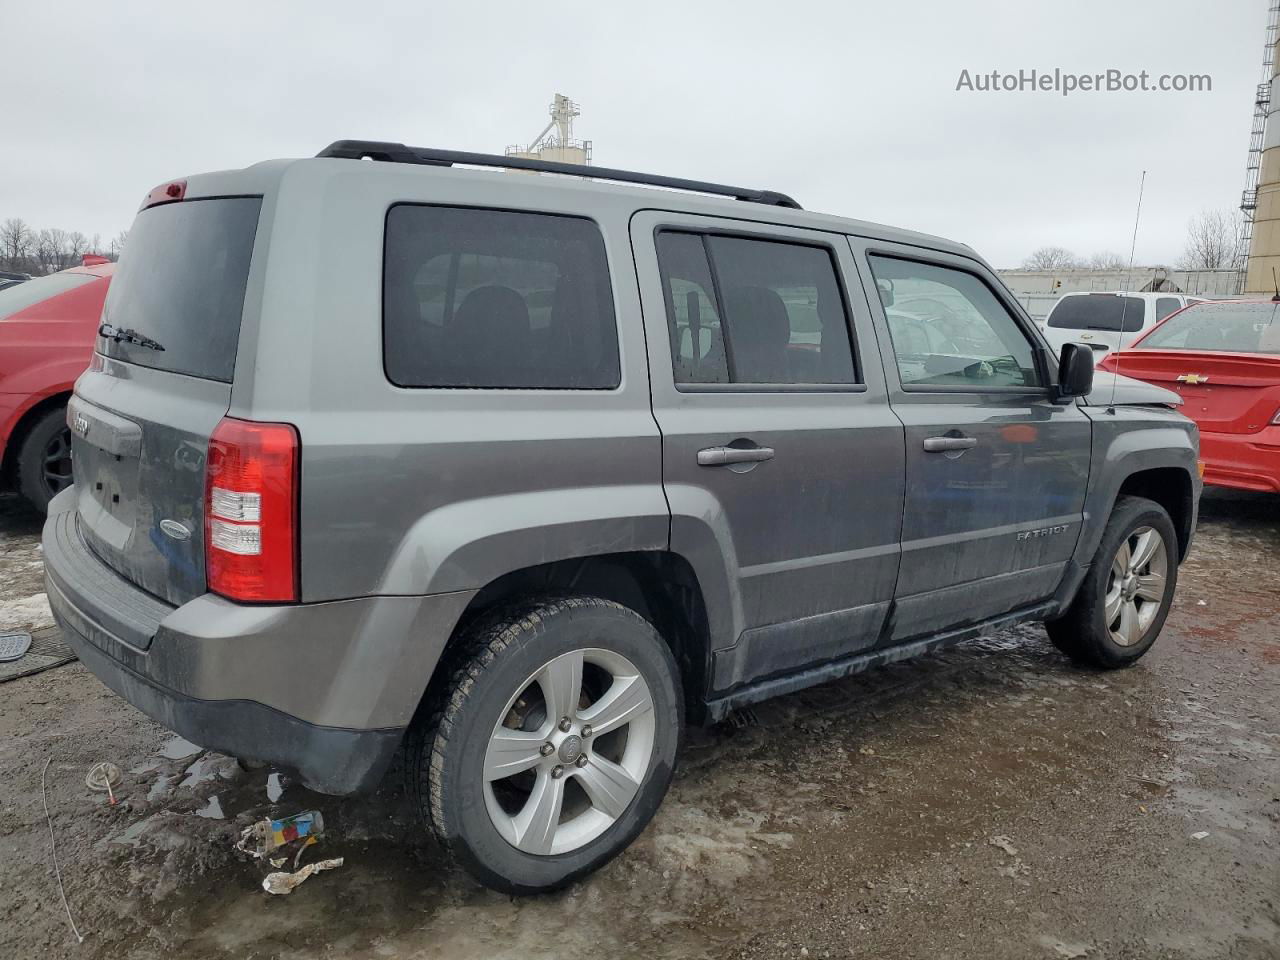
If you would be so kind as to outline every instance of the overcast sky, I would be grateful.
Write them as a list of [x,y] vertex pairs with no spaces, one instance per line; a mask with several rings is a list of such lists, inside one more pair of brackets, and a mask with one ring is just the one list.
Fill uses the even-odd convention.
[[[1260,77],[1267,0],[1075,0],[1071,2],[776,2],[511,3],[365,2],[70,3],[0,0],[0,215],[109,238],[130,223],[142,195],[164,179],[278,157],[307,156],[338,138],[366,138],[492,152],[537,135],[556,91],[581,102],[576,135],[593,140],[595,163],[783,190],[808,208],[933,232],[971,244],[998,266],[1014,266],[1039,244],[1060,244],[1086,256],[1101,249],[1128,252],[1140,170],[1149,171],[1136,259],[1171,263],[1182,250],[1187,220],[1202,209],[1237,206],[1243,182],[1254,91]],[[956,92],[960,71],[1055,69],[1079,73],[1118,70],[1212,75],[1208,93]]]

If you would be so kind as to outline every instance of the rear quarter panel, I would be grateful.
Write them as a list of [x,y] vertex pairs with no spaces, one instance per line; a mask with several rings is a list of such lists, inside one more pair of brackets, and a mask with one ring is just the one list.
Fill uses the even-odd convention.
[[[269,264],[258,302],[249,296],[229,414],[296,424],[302,443],[301,545],[302,597],[306,601],[373,595],[419,595],[477,588],[511,570],[566,557],[666,547],[670,520],[662,489],[659,434],[650,410],[644,336],[626,225],[634,204],[572,190],[510,174],[441,175],[420,167],[335,161],[307,161],[287,168],[271,211]],[[604,237],[618,322],[622,383],[606,391],[410,389],[393,386],[384,373],[382,351],[382,263],[385,214],[402,201],[574,214],[595,220]]]

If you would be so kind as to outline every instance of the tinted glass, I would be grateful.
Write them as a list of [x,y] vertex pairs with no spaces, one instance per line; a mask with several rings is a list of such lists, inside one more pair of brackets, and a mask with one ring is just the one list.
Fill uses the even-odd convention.
[[1158,298],[1156,302],[1156,320],[1159,321],[1164,319],[1172,313],[1179,309],[1181,305],[1177,299],[1173,298]]
[[1085,295],[1064,297],[1053,309],[1048,318],[1048,326],[1057,328],[1093,330],[1115,332],[1135,332],[1143,329],[1145,306],[1143,299],[1109,294],[1087,294]]
[[1198,303],[1171,317],[1135,345],[1137,349],[1167,349],[1280,354],[1280,304],[1266,303]]
[[61,272],[50,275],[7,285],[5,281],[0,280],[0,320],[20,311],[41,301],[68,291],[96,279],[94,275],[65,272]]
[[846,315],[831,255],[826,248],[745,238],[664,232],[657,239],[668,309],[668,320],[677,383],[839,384],[856,382]]
[[162,346],[162,350],[100,336],[97,351],[131,363],[207,379],[230,381],[233,376],[246,287],[261,203],[260,198],[241,197],[185,201],[157,206],[140,212],[134,223],[104,304],[103,321],[119,330],[130,330]]
[[424,387],[608,389],[621,382],[616,325],[603,239],[596,224],[580,218],[476,209],[397,205],[387,215],[384,275],[384,363],[389,380],[401,386]]
[[663,232],[656,239],[668,310],[668,322],[675,377],[677,383],[730,383],[730,379],[717,302],[703,238],[697,234]]
[[984,281],[965,271],[900,259],[872,256],[870,261],[885,310],[901,382],[906,385],[989,387],[1017,387],[1041,385],[1031,342]]

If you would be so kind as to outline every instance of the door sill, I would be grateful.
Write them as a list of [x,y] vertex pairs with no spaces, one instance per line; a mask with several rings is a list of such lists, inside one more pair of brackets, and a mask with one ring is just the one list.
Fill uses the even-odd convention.
[[854,655],[785,675],[749,684],[706,702],[706,715],[709,722],[717,722],[724,719],[735,709],[812,686],[855,674],[889,663],[922,655],[971,639],[990,634],[1017,623],[1044,619],[1055,612],[1055,602],[1048,601],[1015,610],[987,620],[897,645]]

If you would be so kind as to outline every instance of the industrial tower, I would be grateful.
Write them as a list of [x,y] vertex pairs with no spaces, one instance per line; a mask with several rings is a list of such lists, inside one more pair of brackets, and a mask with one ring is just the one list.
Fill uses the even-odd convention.
[[541,132],[528,146],[514,145],[506,147],[505,155],[566,163],[585,164],[591,163],[592,141],[573,140],[573,121],[581,112],[578,104],[561,94],[556,94],[549,108],[551,120]]
[[1272,2],[1269,8],[1263,56],[1263,82],[1257,86],[1255,108],[1241,209],[1244,213],[1239,247],[1248,254],[1247,267],[1242,272],[1242,293],[1274,293],[1273,268],[1280,270],[1280,119],[1273,119],[1280,106],[1280,102],[1274,94],[1277,64],[1276,48],[1280,23],[1280,3]]

